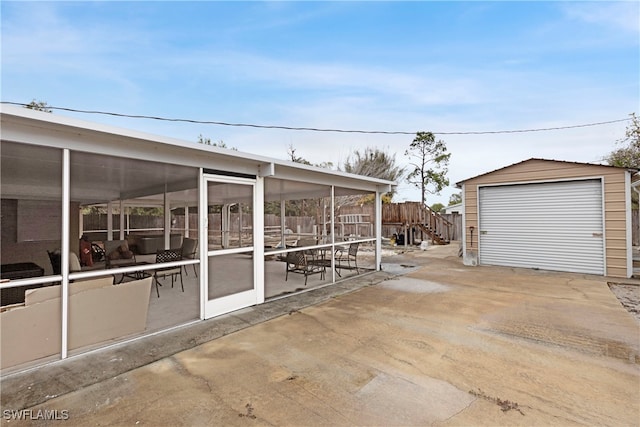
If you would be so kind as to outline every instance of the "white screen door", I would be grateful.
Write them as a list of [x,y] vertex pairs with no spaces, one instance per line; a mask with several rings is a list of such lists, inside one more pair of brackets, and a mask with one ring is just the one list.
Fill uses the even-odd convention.
[[202,228],[201,241],[207,242],[205,262],[201,270],[204,276],[204,317],[209,318],[257,304],[256,288],[256,275],[254,263],[254,233],[255,179],[204,175],[203,182],[203,203],[207,217]]

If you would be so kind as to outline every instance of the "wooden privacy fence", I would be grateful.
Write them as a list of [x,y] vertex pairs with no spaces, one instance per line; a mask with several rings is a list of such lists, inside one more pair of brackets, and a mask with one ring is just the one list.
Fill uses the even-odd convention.
[[[130,229],[162,229],[164,226],[164,219],[162,216],[140,215],[129,215],[129,220],[128,224]],[[106,230],[107,226],[108,214],[85,214],[83,217],[83,226],[84,230]],[[120,227],[120,214],[112,214],[113,228],[118,230]],[[197,215],[193,215],[196,217],[194,224],[197,224]],[[125,216],[125,228],[127,220]]]
[[[285,228],[294,232],[307,233],[311,233],[316,222],[314,217],[285,217]],[[209,214],[208,220],[210,229],[215,230],[220,230],[222,226],[221,214],[217,214]],[[264,217],[264,223],[265,227],[280,227],[280,217],[273,214],[266,214]],[[242,229],[247,230],[252,227],[253,219],[250,214],[242,214]],[[233,230],[237,230],[240,219],[239,213],[230,213],[230,222]],[[184,216],[180,215],[175,217],[176,220],[172,227],[175,229],[184,229]],[[189,223],[191,229],[197,229],[198,219],[198,214],[190,214]]]
[[451,240],[455,240],[458,241],[462,240],[462,222],[463,216],[458,213],[454,213],[450,214],[440,214],[452,224],[453,224],[451,231]]
[[[164,219],[162,216],[142,215],[129,215],[128,229],[132,231],[141,230],[149,231],[154,230],[160,231],[164,229]],[[316,218],[307,216],[285,217],[285,228],[290,229],[294,232],[307,233],[312,233],[316,224]],[[107,230],[107,214],[85,214],[83,217],[83,230],[88,230],[103,231]],[[265,226],[269,227],[280,226],[280,217],[273,214],[266,214],[264,217]],[[185,221],[185,215],[174,215],[171,229],[180,230],[184,229]],[[219,214],[209,214],[209,223],[211,228],[217,230],[221,230],[221,215]],[[198,214],[192,212],[189,216],[189,228],[196,231],[199,223]],[[251,215],[247,214],[242,214],[242,228],[246,229],[252,226],[253,219]],[[230,218],[230,222],[236,230],[241,216],[237,213],[231,213]],[[114,230],[120,230],[120,214],[112,214]]]
[[[404,219],[402,215],[406,215],[406,224],[417,219],[417,210],[408,210],[405,204],[382,204],[382,237],[390,237],[403,231],[402,226]],[[155,216],[131,215],[129,219],[129,227],[133,230],[144,230],[163,229],[164,223],[163,217]],[[314,217],[287,217],[285,221],[286,227],[294,232],[311,233],[316,222]],[[362,206],[344,206],[340,208],[340,215],[361,215],[360,218],[366,218],[373,223],[375,216],[374,205],[364,205]],[[107,214],[88,214],[83,216],[84,230],[107,230]],[[462,215],[455,213],[440,215],[453,224],[451,228],[451,240],[462,240]],[[632,246],[640,246],[640,224],[639,211],[635,208],[632,212]],[[265,219],[265,227],[280,227],[280,217],[273,214],[266,214]],[[221,229],[220,214],[212,214],[209,219],[214,228]],[[184,229],[184,215],[177,215],[173,229]],[[190,214],[189,223],[192,230],[197,229],[198,219],[198,214]],[[114,214],[113,219],[113,229],[119,229],[120,214]],[[251,217],[243,214],[243,227],[251,226]],[[238,214],[232,214],[232,221],[238,221]]]

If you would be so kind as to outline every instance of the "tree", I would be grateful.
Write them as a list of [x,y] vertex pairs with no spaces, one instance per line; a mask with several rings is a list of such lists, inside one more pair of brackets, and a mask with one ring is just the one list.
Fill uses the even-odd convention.
[[328,169],[333,169],[334,166],[332,162],[324,162],[313,164],[304,158],[296,155],[296,149],[291,144],[287,151],[289,158],[292,162],[323,168]]
[[311,162],[310,162],[302,157],[298,156],[296,156],[296,149],[292,146],[294,145],[290,145],[288,148],[287,153],[291,161],[294,162],[307,165],[312,165]]
[[[350,173],[393,181],[400,181],[404,175],[405,170],[397,164],[395,154],[390,154],[386,151],[375,148],[368,147],[362,152],[355,150],[352,154],[348,156],[343,166],[344,171]],[[384,203],[390,203],[395,193],[395,189],[390,192],[382,196]],[[364,201],[367,203],[374,202],[372,197],[366,198],[371,200]]]
[[442,189],[450,184],[446,175],[448,171],[447,168],[451,154],[447,152],[446,144],[441,140],[436,140],[434,134],[430,132],[417,132],[416,136],[404,154],[410,158],[410,165],[414,168],[407,177],[407,181],[421,190],[421,201],[424,206],[426,199],[426,193],[439,194]]
[[212,143],[211,139],[200,134],[198,137],[198,141],[196,142],[206,145],[215,146],[221,148],[229,149],[237,151],[237,148],[233,147],[228,147],[226,143],[222,140],[215,142]]
[[[287,216],[302,216],[306,215],[311,216],[315,216],[319,224],[320,222],[322,204],[322,198],[318,199],[299,199],[286,201],[285,206],[285,211]],[[313,164],[304,158],[296,155],[296,150],[291,144],[287,151],[287,155],[292,162],[328,169],[333,169],[333,162],[324,162]],[[267,202],[270,203],[268,209],[274,213],[279,214],[279,211],[274,210],[278,207],[272,202]],[[265,207],[265,211],[267,211],[267,207]]]
[[390,154],[386,151],[375,148],[368,147],[362,152],[356,150],[348,156],[343,166],[345,172],[361,175],[393,181],[400,180],[404,174],[404,169],[397,164],[395,154]]
[[459,193],[455,193],[451,195],[449,200],[448,205],[449,206],[462,203],[462,194],[461,192]]
[[433,211],[437,213],[441,213],[444,210],[445,206],[441,203],[437,202],[437,203],[432,204],[430,208]]
[[627,144],[627,145],[612,151],[605,159],[609,165],[613,166],[635,168],[640,168],[640,122],[635,113],[631,113],[631,123],[626,127],[625,137],[616,142],[619,144]]
[[25,106],[25,108],[44,112],[51,113],[52,113],[52,111],[46,102],[42,101],[36,101],[34,98],[30,103]]

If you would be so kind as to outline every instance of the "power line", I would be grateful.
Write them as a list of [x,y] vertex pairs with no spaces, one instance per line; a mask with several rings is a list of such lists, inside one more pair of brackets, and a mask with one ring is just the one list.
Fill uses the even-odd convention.
[[[217,121],[210,121],[190,119],[172,118],[144,115],[137,115],[91,110],[85,110],[62,107],[46,106],[44,107],[51,110],[59,110],[77,113],[107,115],[126,118],[145,119],[172,122],[178,122],[235,127],[244,127],[264,129],[274,129],[296,131],[327,132],[334,133],[384,134],[385,135],[415,135],[418,131],[392,131],[370,130],[355,130],[288,126],[276,125],[264,125],[245,123],[233,123]],[[470,135],[503,134],[523,133],[540,132],[562,130],[598,126],[622,122],[632,120],[630,118],[583,124],[543,128],[489,131],[454,131],[430,132],[436,135]],[[22,106],[26,107],[30,104],[2,101],[3,104]]]

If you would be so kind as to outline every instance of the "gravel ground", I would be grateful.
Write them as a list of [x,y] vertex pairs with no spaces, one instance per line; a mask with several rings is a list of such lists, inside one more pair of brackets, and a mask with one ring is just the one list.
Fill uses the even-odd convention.
[[640,322],[640,284],[614,283],[610,281],[609,287],[614,294],[625,308]]

